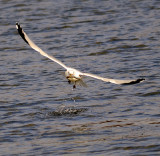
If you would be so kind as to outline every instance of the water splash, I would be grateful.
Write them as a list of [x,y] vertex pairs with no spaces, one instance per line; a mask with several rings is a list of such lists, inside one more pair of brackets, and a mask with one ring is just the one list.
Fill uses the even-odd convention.
[[57,109],[53,111],[47,113],[47,116],[51,117],[54,116],[63,116],[67,115],[70,116],[79,114],[83,112],[87,111],[87,108],[78,108],[74,106],[63,106],[65,105],[61,106]]

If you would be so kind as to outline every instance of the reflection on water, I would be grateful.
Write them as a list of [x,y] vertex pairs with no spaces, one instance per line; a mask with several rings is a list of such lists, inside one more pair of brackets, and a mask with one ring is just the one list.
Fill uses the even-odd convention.
[[[0,62],[0,129],[0,155],[44,155],[48,154],[53,155],[159,155],[160,147],[160,136],[159,131],[160,127],[159,90],[160,79],[159,74],[159,53],[160,49],[159,45],[160,41],[159,37],[160,9],[158,0],[125,1],[121,0],[95,1],[89,0],[81,1],[74,0],[50,1],[17,1],[1,0],[0,5],[1,12],[0,19],[1,28],[0,49],[1,53]],[[101,76],[112,78],[147,78],[143,83],[132,86],[122,86],[106,83],[89,78],[84,79],[88,86],[87,88],[79,87],[73,90],[61,73],[63,70],[60,66],[49,60],[41,56],[25,44],[17,33],[15,26],[15,22],[20,22],[22,26],[32,39],[44,50],[62,61],[67,65],[83,71],[97,74]]]

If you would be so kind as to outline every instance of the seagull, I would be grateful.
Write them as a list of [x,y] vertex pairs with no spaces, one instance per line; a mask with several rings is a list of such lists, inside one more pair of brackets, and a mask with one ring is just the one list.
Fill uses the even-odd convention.
[[24,31],[18,22],[17,24],[16,22],[16,27],[19,34],[26,43],[33,49],[38,52],[42,55],[46,57],[55,62],[64,68],[65,68],[66,71],[65,71],[64,75],[67,79],[69,84],[72,83],[73,85],[73,89],[77,87],[75,86],[78,84],[82,86],[87,87],[87,85],[82,81],[83,77],[87,76],[93,78],[101,80],[105,82],[108,82],[116,84],[125,85],[136,84],[141,82],[145,80],[144,78],[134,79],[123,80],[115,79],[105,78],[94,74],[86,73],[82,72],[78,70],[67,66],[60,61],[54,57],[49,55],[36,45],[28,36]]

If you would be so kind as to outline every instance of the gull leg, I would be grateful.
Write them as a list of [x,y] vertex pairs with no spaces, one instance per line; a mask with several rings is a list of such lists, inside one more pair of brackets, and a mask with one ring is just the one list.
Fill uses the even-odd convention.
[[76,82],[75,80],[73,87],[74,90],[76,87]]

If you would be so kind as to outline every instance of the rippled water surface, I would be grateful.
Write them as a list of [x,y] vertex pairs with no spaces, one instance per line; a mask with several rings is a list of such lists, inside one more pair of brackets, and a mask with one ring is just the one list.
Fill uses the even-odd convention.
[[[0,3],[0,75],[0,155],[108,155],[112,156],[125,155],[160,155],[160,72],[160,0],[132,0],[128,1],[124,0],[59,0],[48,0],[44,1],[40,0],[31,1],[23,0],[1,0]],[[30,48],[19,36],[15,27],[15,22],[20,22],[21,25],[31,38],[44,50],[62,61],[67,65],[85,72],[89,72],[97,74],[101,76],[112,78],[143,78],[147,79],[143,83],[127,86],[123,86],[107,83],[91,78],[85,78],[88,87],[84,88],[79,86],[74,91],[60,72],[64,71],[59,65],[42,56]]]

